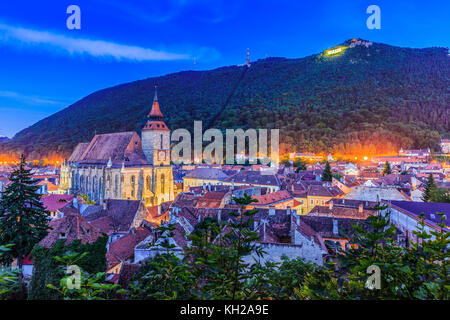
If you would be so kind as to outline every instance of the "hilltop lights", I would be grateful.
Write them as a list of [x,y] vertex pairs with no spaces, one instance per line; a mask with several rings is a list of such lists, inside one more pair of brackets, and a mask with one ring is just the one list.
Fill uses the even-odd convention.
[[325,56],[332,56],[340,54],[344,52],[347,47],[343,46],[339,47],[333,49],[327,50],[325,52]]

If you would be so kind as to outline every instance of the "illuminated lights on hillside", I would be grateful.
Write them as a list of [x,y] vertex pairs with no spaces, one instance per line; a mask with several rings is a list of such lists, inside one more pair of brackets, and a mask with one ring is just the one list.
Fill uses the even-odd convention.
[[325,51],[325,56],[332,56],[336,55],[341,54],[348,48],[344,46],[340,46],[342,47],[333,48],[335,49],[330,49]]

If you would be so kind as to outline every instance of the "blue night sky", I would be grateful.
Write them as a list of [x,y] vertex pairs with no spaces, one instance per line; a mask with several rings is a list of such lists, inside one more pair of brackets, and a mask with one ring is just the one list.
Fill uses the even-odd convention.
[[[183,70],[203,70],[245,62],[247,48],[249,47],[252,60],[273,56],[297,58],[320,52],[327,48],[356,37],[394,45],[420,48],[433,46],[450,47],[450,0],[417,0],[351,0],[345,1],[307,0],[271,0],[240,1],[230,0],[144,0],[59,0],[21,1],[3,1],[0,5],[0,133],[10,137],[39,120],[56,112],[94,91],[122,83]],[[70,30],[66,27],[67,7],[76,3],[81,9],[81,30]],[[377,4],[381,10],[381,30],[369,30],[366,26],[367,6]]]

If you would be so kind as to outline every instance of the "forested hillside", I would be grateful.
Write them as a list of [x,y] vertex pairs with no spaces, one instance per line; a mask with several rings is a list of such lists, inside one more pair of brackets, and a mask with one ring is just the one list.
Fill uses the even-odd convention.
[[269,58],[253,62],[250,68],[243,66],[231,66],[208,71],[187,71],[125,84],[95,92],[61,111],[20,132],[10,141],[0,146],[3,153],[16,153],[24,151],[30,158],[38,158],[56,153],[68,155],[77,143],[88,141],[97,133],[131,130],[140,131],[151,104],[156,83],[161,109],[170,128],[192,128],[194,120],[203,120],[204,127],[229,128],[280,128],[284,151],[294,151],[331,152],[343,154],[376,153],[393,153],[401,147],[408,148],[436,147],[440,137],[449,137],[450,99],[450,59],[447,48],[409,49],[374,43],[369,46],[356,46],[345,50],[340,54],[329,56],[322,53],[299,59]]

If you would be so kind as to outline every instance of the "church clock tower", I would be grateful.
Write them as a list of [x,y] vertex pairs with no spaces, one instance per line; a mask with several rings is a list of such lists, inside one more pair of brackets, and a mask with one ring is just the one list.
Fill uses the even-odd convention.
[[142,129],[142,147],[146,158],[151,165],[170,165],[170,130],[164,122],[163,119],[163,115],[160,109],[157,94],[156,85],[155,87],[155,94],[152,107],[150,112],[148,115],[148,121]]

